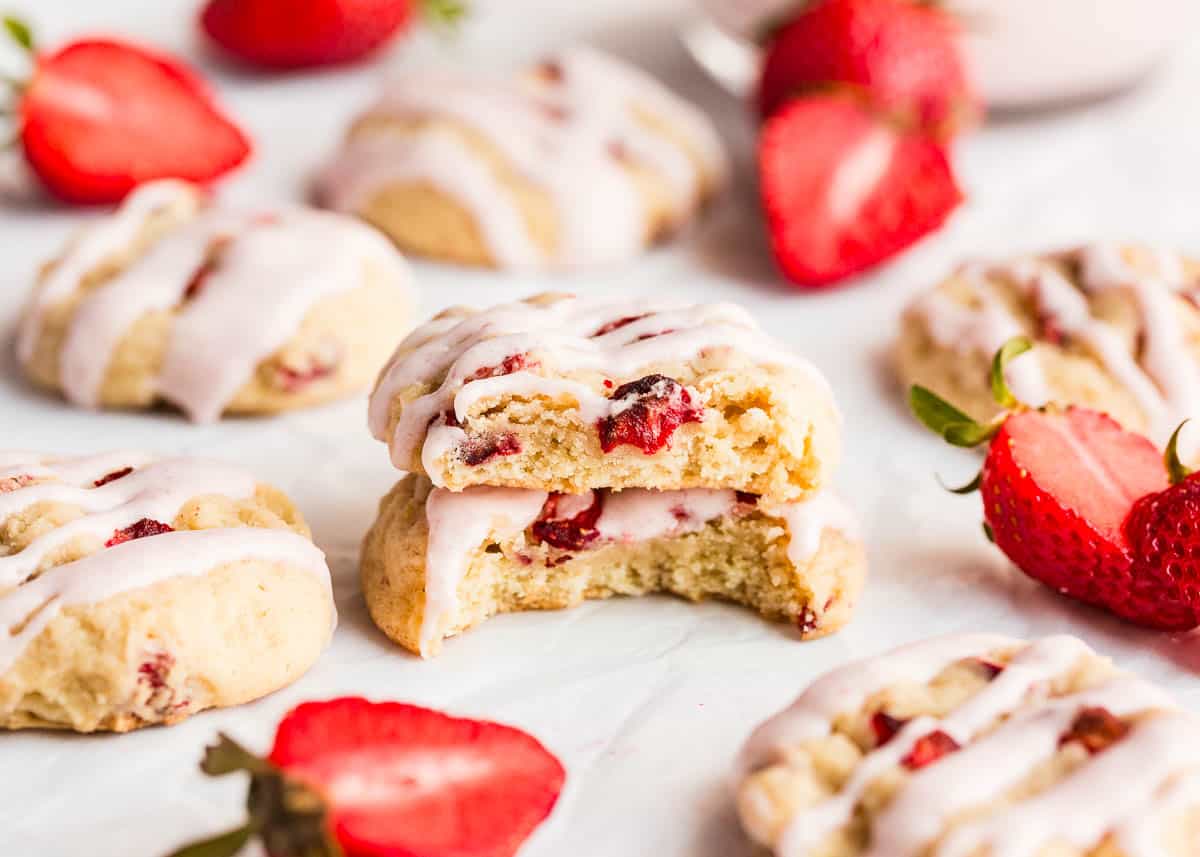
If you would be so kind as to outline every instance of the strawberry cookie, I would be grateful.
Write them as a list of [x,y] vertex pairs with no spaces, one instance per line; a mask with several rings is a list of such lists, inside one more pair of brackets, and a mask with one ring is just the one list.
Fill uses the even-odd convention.
[[0,716],[0,728],[49,728],[122,732],[150,724],[172,724],[206,708],[242,704],[291,683],[307,670],[327,643],[335,617],[327,565],[298,512],[283,494],[238,470],[216,462],[123,452],[65,459],[28,453],[0,453]]
[[596,488],[731,489],[760,495],[777,504],[809,497],[826,484],[840,453],[839,418],[830,390],[818,370],[766,335],[742,308],[729,304],[686,305],[660,299],[610,299],[544,294],[481,311],[462,308],[448,309],[405,339],[381,374],[370,401],[370,429],[376,438],[388,444],[396,468],[427,475],[434,485],[457,491],[469,486],[488,485],[580,494]]
[[1163,690],[1115,667],[1077,639],[1062,635],[1029,642],[989,635],[960,635],[929,640],[834,670],[811,685],[791,706],[759,728],[742,750],[737,801],[743,825],[753,839],[782,857],[1001,857],[1184,857],[1193,854],[1200,800],[1200,745],[1193,739],[1200,721],[1178,709]]
[[404,263],[384,239],[354,220],[308,209],[229,211],[210,206],[196,186],[170,180],[142,186],[114,214],[83,231],[42,273],[21,320],[17,338],[18,358],[30,380],[83,407],[146,408],[166,401],[197,421],[212,421],[227,413],[272,413],[329,401],[363,388],[384,361],[394,332],[408,325],[414,301]]
[[796,624],[805,639],[834,632],[848,621],[865,575],[865,558],[853,517],[836,496],[827,491],[801,502],[778,504],[734,490],[694,489],[663,491],[634,488],[618,491],[599,489],[574,496],[527,489],[475,486],[458,493],[432,487],[426,478],[410,475],[401,480],[381,502],[379,518],[366,537],[362,565],[363,588],[371,617],[389,637],[414,652],[430,657],[439,651],[442,641],[500,612],[571,607],[592,598],[666,591],[693,600],[720,598],[748,605],[767,617]]
[[1051,402],[1081,405],[1110,414],[1127,428],[1146,433],[1162,444],[1182,419],[1200,415],[1200,262],[1169,252],[1133,245],[1096,244],[1063,253],[1025,258],[1006,264],[970,264],[962,267],[938,288],[919,297],[906,312],[897,349],[898,370],[906,384],[916,383],[928,388],[979,420],[988,420],[1000,411],[986,384],[992,355],[1012,336],[1027,335],[1036,347],[1010,362],[1006,377],[1014,395],[1033,408]]
[[706,117],[645,73],[581,46],[550,57],[508,79],[482,75],[466,77],[449,73],[404,76],[396,80],[376,105],[354,123],[342,148],[318,180],[317,195],[327,207],[359,215],[389,235],[406,251],[462,264],[503,268],[561,268],[625,260],[682,227],[717,192],[725,176],[725,160],[717,135]]

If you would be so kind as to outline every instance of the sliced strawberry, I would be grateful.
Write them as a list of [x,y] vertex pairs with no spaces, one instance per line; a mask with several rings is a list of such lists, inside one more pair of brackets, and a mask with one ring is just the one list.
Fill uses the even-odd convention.
[[[200,17],[201,26],[211,39],[232,56],[246,63],[273,69],[294,69],[348,62],[364,57],[380,47],[410,23],[417,0],[306,0],[302,4],[292,0],[209,0]],[[461,13],[460,4],[423,1],[436,12]]]
[[879,121],[854,98],[844,93],[798,98],[765,125],[759,145],[760,182],[773,253],[780,268],[796,284],[809,287],[826,286],[881,263],[939,227],[963,199],[943,147],[927,136],[901,132]]
[[764,118],[774,114],[794,98],[836,85],[851,86],[869,102],[872,109],[906,125],[939,135],[950,135],[976,120],[979,109],[958,43],[957,25],[953,16],[931,4],[926,5],[903,0],[819,0],[775,32],[768,44],[758,89],[758,104]]
[[19,134],[27,161],[50,192],[66,201],[84,204],[117,202],[138,184],[172,176],[205,184],[237,166],[250,154],[250,143],[244,134],[218,110],[206,85],[188,68],[174,59],[126,42],[100,39],[79,41],[37,58],[33,76],[23,92],[19,106]]
[[1128,601],[1132,617],[1149,617],[1155,626],[1173,630],[1189,630],[1200,624],[1200,474],[1192,474],[1162,491],[1142,497],[1134,504],[1124,525],[1124,531],[1133,555],[1133,573]]
[[1125,431],[1108,416],[1074,406],[1063,412],[1027,411],[1010,415],[992,440],[982,473],[984,514],[996,544],[1022,571],[1071,597],[1105,607],[1125,617],[1151,626],[1174,626],[1176,617],[1157,603],[1157,593],[1148,602],[1135,598],[1133,567],[1122,525],[1137,498],[1166,488],[1167,480],[1158,451],[1147,438]]

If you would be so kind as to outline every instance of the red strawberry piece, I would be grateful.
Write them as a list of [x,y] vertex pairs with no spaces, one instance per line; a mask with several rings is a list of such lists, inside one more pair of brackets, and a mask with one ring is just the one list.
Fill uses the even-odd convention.
[[93,487],[98,488],[124,477],[133,472],[133,467],[125,467],[107,474],[99,479],[94,480]]
[[483,434],[471,437],[459,445],[458,453],[463,462],[469,466],[480,466],[498,457],[516,454],[521,452],[522,448],[520,441],[514,434]]
[[987,681],[991,681],[1004,670],[1004,666],[983,658],[975,659],[975,664]]
[[960,745],[948,734],[940,730],[936,730],[923,736],[916,741],[909,753],[902,758],[901,763],[911,770],[918,770],[939,760],[946,755],[960,749]]
[[139,675],[139,681],[148,685],[153,689],[161,689],[167,685],[167,677],[175,662],[174,656],[166,652],[157,652],[139,665],[138,671]]
[[982,473],[984,514],[996,544],[1023,572],[1068,596],[1103,607],[1140,624],[1165,628],[1194,627],[1193,611],[1180,612],[1177,598],[1167,598],[1177,588],[1137,579],[1122,525],[1136,499],[1165,489],[1167,480],[1158,450],[1147,438],[1126,431],[1106,415],[1073,406],[1065,411],[1027,411],[1009,416],[992,439]]
[[896,733],[904,726],[907,721],[892,716],[881,710],[876,712],[870,720],[870,725],[876,740],[876,746],[882,746],[892,740]]
[[970,83],[958,42],[958,29],[954,17],[935,7],[902,0],[822,0],[812,5],[774,33],[768,44],[758,89],[759,107],[764,118],[774,114],[795,97],[841,85],[861,94],[873,109],[907,125],[932,133],[949,135],[974,122],[980,109]]
[[596,526],[603,507],[603,494],[598,490],[588,494],[578,495],[551,494],[547,499],[539,516],[530,529],[534,539],[560,549],[577,551],[586,548],[600,536]]
[[539,365],[538,361],[532,359],[525,353],[507,356],[501,363],[493,366],[481,367],[464,380],[467,382],[502,376],[537,367]]
[[175,531],[172,526],[147,518],[143,518],[122,529],[115,530],[112,536],[105,544],[105,548],[112,547],[130,541]]
[[205,260],[193,273],[186,286],[182,297],[185,302],[193,299],[199,295],[208,279],[220,266],[223,254],[227,251],[233,240],[233,236],[225,235],[211,240],[206,250]]
[[35,57],[32,77],[21,91],[16,111],[19,138],[29,164],[50,192],[66,202],[90,204],[117,202],[140,183],[170,177],[206,184],[241,164],[251,152],[250,140],[218,108],[207,86],[194,72],[174,58],[130,43],[107,39],[81,40]]
[[1192,474],[1159,492],[1146,495],[1135,502],[1123,526],[1124,533],[1133,557],[1130,599],[1136,616],[1148,616],[1154,625],[1172,630],[1188,630],[1200,624],[1200,475]]
[[306,0],[302,4],[292,0],[209,0],[200,17],[201,27],[215,43],[236,59],[251,65],[280,70],[307,68],[355,61],[372,53],[409,25],[418,6],[429,14],[451,20],[463,12],[463,3],[425,0]]
[[962,200],[945,148],[928,136],[899,130],[882,122],[854,98],[844,94],[813,95],[794,101],[765,124],[759,144],[760,181],[773,254],[783,273],[798,286],[825,287],[883,262],[939,227]]
[[600,327],[596,332],[591,335],[592,338],[599,337],[646,317],[646,314],[636,315],[623,317],[609,322]]
[[1103,707],[1088,707],[1080,711],[1070,728],[1060,739],[1060,745],[1072,742],[1080,742],[1091,755],[1099,753],[1128,734],[1130,726]]
[[[280,722],[269,758],[257,758],[226,737],[208,751],[202,768],[212,776],[247,770],[252,776],[250,807],[252,822],[224,838],[239,841],[230,854],[254,835],[261,837],[268,853],[356,857],[511,857],[552,810],[564,784],[565,772],[559,761],[528,733],[498,723],[453,717],[426,708],[393,702],[373,703],[357,697],[301,704]],[[222,842],[220,836],[203,845]]]
[[621,445],[634,445],[650,456],[669,445],[674,433],[682,424],[701,421],[704,409],[694,405],[687,389],[675,380],[656,373],[617,387],[609,397],[614,404],[612,415],[599,420],[597,425],[602,450],[607,454]]

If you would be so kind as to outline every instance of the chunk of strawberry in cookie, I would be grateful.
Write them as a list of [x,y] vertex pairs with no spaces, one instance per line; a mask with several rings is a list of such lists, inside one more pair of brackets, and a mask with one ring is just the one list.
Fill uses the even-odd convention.
[[618,386],[609,397],[614,404],[611,415],[598,421],[597,425],[602,450],[608,454],[621,445],[632,445],[651,455],[668,446],[675,431],[683,424],[702,421],[703,409],[694,404],[692,396],[686,388],[674,380],[658,373]]
[[531,533],[536,540],[563,550],[581,550],[592,544],[600,536],[596,526],[603,507],[603,495],[599,490],[580,495],[552,494],[548,497],[538,518],[531,527]]
[[105,543],[105,547],[112,547],[130,541],[166,533],[173,532],[174,528],[169,525],[147,518],[143,518],[122,529],[115,530],[111,538]]

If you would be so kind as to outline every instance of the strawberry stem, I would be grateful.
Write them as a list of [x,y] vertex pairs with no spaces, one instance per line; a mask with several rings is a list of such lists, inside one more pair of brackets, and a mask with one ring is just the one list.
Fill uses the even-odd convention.
[[238,828],[216,836],[187,845],[172,853],[167,857],[232,857],[248,843],[253,833],[252,827],[248,824]]
[[1194,471],[1180,461],[1177,448],[1179,435],[1189,420],[1184,420],[1173,432],[1167,444],[1164,454],[1164,462],[1169,476],[1169,480],[1172,485],[1177,484],[1187,478]]
[[467,0],[421,0],[421,12],[425,21],[441,29],[453,30],[469,12],[469,6]]
[[1030,339],[1024,336],[1016,336],[1005,342],[994,356],[991,366],[989,379],[992,395],[997,404],[1006,410],[1010,410],[1019,406],[1020,402],[1013,394],[1009,388],[1005,377],[1005,370],[1009,362],[1016,357],[1029,351],[1034,347]]

